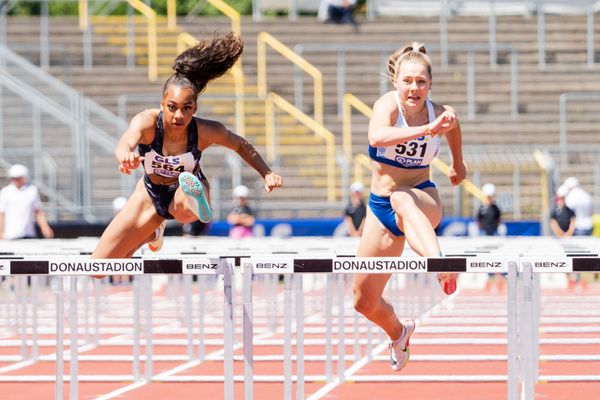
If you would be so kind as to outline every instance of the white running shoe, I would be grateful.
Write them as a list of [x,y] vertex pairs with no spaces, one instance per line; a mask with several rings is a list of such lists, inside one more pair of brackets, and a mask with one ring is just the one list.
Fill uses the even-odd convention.
[[208,200],[205,193],[203,185],[196,176],[188,172],[184,172],[179,175],[179,183],[187,199],[192,211],[201,222],[208,223],[211,219],[211,212]]
[[403,369],[407,363],[410,357],[409,344],[410,337],[413,333],[416,327],[414,320],[407,319],[400,321],[403,326],[403,331],[400,338],[394,341],[389,343],[391,366],[393,370],[399,371]]
[[165,219],[155,231],[155,236],[153,240],[149,242],[148,243],[148,248],[153,252],[157,252],[162,248],[164,241],[164,232],[166,225],[166,221]]

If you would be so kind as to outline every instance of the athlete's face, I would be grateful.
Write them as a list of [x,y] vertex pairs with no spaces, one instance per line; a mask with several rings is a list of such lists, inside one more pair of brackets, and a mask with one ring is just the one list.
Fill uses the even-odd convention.
[[432,82],[428,72],[427,66],[417,62],[408,61],[401,64],[396,79],[395,86],[398,91],[401,101],[407,108],[420,107],[423,105],[430,91]]
[[187,128],[197,110],[196,98],[192,89],[188,88],[171,85],[167,89],[161,102],[161,109],[163,112],[164,123],[172,129],[175,130],[182,130]]

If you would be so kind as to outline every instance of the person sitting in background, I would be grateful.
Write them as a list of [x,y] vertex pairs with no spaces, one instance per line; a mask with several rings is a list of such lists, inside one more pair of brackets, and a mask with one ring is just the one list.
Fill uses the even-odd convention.
[[579,181],[576,177],[568,177],[563,184],[567,191],[565,198],[565,204],[574,211],[576,218],[574,236],[587,236],[591,235],[593,227],[592,218],[592,203],[591,196],[580,186]]
[[[484,202],[477,212],[477,221],[480,232],[480,235],[491,236],[497,236],[501,218],[501,212],[499,208],[495,203],[496,189],[495,185],[491,183],[487,183],[483,185],[482,190],[486,198]],[[497,291],[501,293],[505,287],[505,277],[503,274],[495,273],[488,273],[488,279],[485,287],[486,291],[491,291],[494,286],[496,287]]]
[[356,25],[353,15],[356,4],[356,0],[322,0],[319,7],[318,14],[318,19],[326,23],[345,24],[349,24]]
[[366,207],[363,198],[364,185],[360,182],[356,181],[350,187],[350,201],[344,212],[344,223],[349,236],[354,237],[361,237],[363,227],[366,214]]
[[252,228],[255,221],[254,214],[248,203],[249,189],[243,185],[239,185],[234,188],[233,192],[234,200],[237,204],[230,212],[227,217],[227,221],[231,226],[229,236],[233,238],[243,238],[253,236]]
[[18,164],[14,164],[8,171],[8,176],[11,182],[0,191],[0,239],[10,240],[32,238],[37,238],[35,222],[39,225],[40,230],[44,238],[52,238],[54,233],[48,222],[45,214],[41,207],[41,201],[37,187],[28,183],[28,170],[24,165]]

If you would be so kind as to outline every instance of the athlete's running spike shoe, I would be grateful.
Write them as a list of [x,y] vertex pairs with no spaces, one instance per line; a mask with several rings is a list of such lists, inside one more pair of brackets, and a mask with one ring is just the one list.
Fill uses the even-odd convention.
[[155,235],[154,239],[149,242],[148,243],[148,248],[153,252],[157,252],[162,248],[164,241],[164,232],[166,224],[166,220],[161,223],[161,224],[155,231]]
[[407,363],[410,357],[409,344],[410,337],[413,333],[415,329],[415,324],[414,320],[407,319],[400,321],[403,326],[403,330],[400,338],[394,341],[389,343],[391,366],[393,370],[399,371],[403,369]]
[[211,219],[211,212],[208,200],[207,198],[202,184],[198,178],[189,172],[184,172],[179,175],[179,183],[188,201],[188,204],[193,212],[201,222],[208,223]]
[[437,275],[439,283],[443,290],[447,295],[451,295],[456,291],[457,287],[457,283],[458,273],[438,273]]

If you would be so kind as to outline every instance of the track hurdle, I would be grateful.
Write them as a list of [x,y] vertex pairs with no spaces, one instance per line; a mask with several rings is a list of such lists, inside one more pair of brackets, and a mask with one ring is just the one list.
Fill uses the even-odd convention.
[[[224,359],[225,371],[232,371],[225,374],[225,398],[233,398],[233,382],[244,380],[245,398],[253,398],[252,382],[270,378],[253,375],[252,339],[253,335],[252,278],[259,275],[284,275],[284,310],[292,310],[294,296],[296,301],[296,341],[293,337],[291,312],[285,312],[284,364],[290,373],[284,375],[284,398],[292,398],[292,382],[296,381],[296,396],[303,394],[303,343],[302,339],[303,303],[302,277],[314,274],[325,274],[330,279],[328,294],[336,291],[344,296],[340,278],[356,272],[387,273],[425,277],[430,272],[508,272],[508,285],[507,377],[498,376],[487,379],[508,381],[508,399],[533,398],[535,382],[539,379],[547,381],[566,379],[565,377],[539,377],[537,369],[539,338],[539,273],[594,272],[600,271],[600,260],[593,251],[569,253],[563,249],[554,256],[542,255],[524,256],[526,249],[511,257],[497,255],[457,254],[441,259],[425,259],[409,256],[399,259],[364,259],[340,256],[304,257],[300,254],[287,255],[259,254],[231,256],[224,254],[220,256],[178,256],[167,259],[97,260],[47,257],[42,259],[1,260],[3,275],[63,275],[56,280],[57,303],[64,299],[60,285],[68,276],[112,273],[138,275],[170,274],[175,275],[218,275],[224,278],[224,307],[226,311],[224,321],[225,348]],[[232,292],[232,277],[243,274],[244,364],[244,378],[233,375],[233,318],[234,298]],[[365,381],[354,377],[348,379],[343,367],[345,355],[341,350],[336,380]],[[296,378],[291,375],[292,356],[291,348],[296,343]],[[70,379],[77,381],[76,361],[72,366]],[[338,346],[342,341],[343,324],[338,324]],[[62,398],[57,368],[57,398]],[[152,353],[146,353],[146,359],[151,371]],[[58,354],[62,346],[57,343],[57,364],[62,358]],[[75,278],[68,278],[73,291]],[[130,270],[114,270],[123,267],[124,262]],[[78,343],[77,337],[72,336],[70,343]],[[60,268],[61,263],[77,266]],[[582,379],[595,380],[599,377],[589,376]],[[71,329],[71,335],[77,335],[77,329]],[[70,351],[70,357],[77,357],[76,352]],[[399,373],[396,379],[402,380],[403,376]],[[57,340],[60,333],[57,325]],[[166,377],[163,381],[174,381]],[[333,337],[333,326],[330,330]]]

